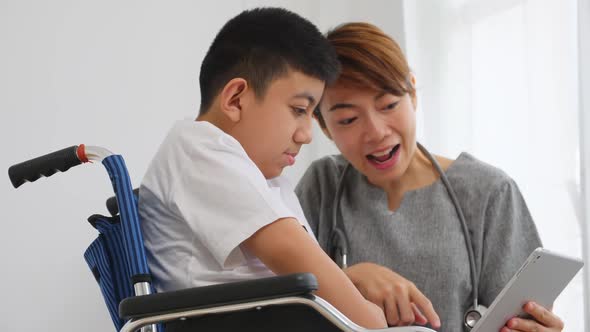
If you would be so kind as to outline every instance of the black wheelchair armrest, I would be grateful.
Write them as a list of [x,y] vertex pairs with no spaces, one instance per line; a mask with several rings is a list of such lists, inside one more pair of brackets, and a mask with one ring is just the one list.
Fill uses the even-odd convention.
[[318,284],[314,275],[310,273],[302,273],[237,282],[227,283],[186,289],[175,291],[127,298],[119,303],[119,316],[125,319],[138,318],[153,315],[180,311],[190,309],[202,309],[222,305],[244,303],[259,300],[273,299],[289,296],[306,296],[318,289]]

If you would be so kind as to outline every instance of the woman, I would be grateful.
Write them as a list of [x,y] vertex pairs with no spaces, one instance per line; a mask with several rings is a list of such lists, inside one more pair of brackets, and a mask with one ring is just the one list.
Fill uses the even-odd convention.
[[[349,266],[345,272],[365,297],[384,309],[389,325],[402,325],[414,323],[437,325],[429,300],[441,319],[441,331],[463,331],[465,314],[476,300],[488,307],[530,253],[541,244],[533,221],[520,192],[514,181],[503,172],[463,152],[456,160],[436,156],[431,160],[426,150],[421,150],[416,140],[416,100],[415,80],[397,43],[374,26],[364,23],[349,23],[329,32],[327,36],[335,48],[342,66],[342,74],[336,82],[327,88],[315,115],[325,134],[334,141],[342,155],[325,157],[313,163],[302,178],[296,190],[306,216],[324,250],[332,254],[337,241],[333,224],[337,223],[347,239]],[[508,321],[502,331],[560,331],[563,327],[561,320],[548,310],[531,302],[524,308],[534,319],[513,318]],[[464,223],[458,218],[459,212],[440,176],[444,171],[464,216]],[[474,264],[470,264],[469,245]]]

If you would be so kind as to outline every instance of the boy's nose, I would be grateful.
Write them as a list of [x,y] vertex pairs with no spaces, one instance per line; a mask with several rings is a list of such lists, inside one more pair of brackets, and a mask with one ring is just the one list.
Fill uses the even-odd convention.
[[310,117],[306,117],[306,118],[302,123],[297,130],[294,135],[294,140],[296,143],[303,144],[309,144],[312,140],[313,133],[312,126],[312,118]]

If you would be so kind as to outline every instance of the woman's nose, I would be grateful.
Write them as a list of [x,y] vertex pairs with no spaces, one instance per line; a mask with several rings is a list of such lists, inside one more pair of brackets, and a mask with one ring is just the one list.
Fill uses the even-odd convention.
[[392,132],[389,127],[385,121],[377,116],[373,115],[369,115],[366,119],[365,130],[365,142],[380,142]]

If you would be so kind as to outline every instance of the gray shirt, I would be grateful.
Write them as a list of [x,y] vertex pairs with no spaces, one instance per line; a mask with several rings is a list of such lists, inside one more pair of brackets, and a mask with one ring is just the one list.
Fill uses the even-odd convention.
[[[393,212],[388,209],[387,195],[383,190],[370,184],[362,174],[350,167],[343,181],[343,190],[340,200],[341,218],[349,243],[348,265],[352,265],[360,262],[372,262],[388,267],[414,283],[430,299],[442,322],[441,331],[462,331],[464,313],[472,304],[472,285],[470,278],[468,253],[460,222],[451,199],[440,179],[428,186],[405,193],[399,208]],[[479,303],[488,306],[532,251],[541,244],[536,228],[522,196],[515,182],[502,171],[478,160],[466,153],[462,153],[447,169],[446,174],[455,192],[467,223],[475,256],[476,270],[479,276]],[[338,181],[343,170],[348,163],[341,155],[321,158],[311,165],[298,184],[296,191],[306,217],[323,249],[329,253],[329,240],[333,223],[332,217]]]

